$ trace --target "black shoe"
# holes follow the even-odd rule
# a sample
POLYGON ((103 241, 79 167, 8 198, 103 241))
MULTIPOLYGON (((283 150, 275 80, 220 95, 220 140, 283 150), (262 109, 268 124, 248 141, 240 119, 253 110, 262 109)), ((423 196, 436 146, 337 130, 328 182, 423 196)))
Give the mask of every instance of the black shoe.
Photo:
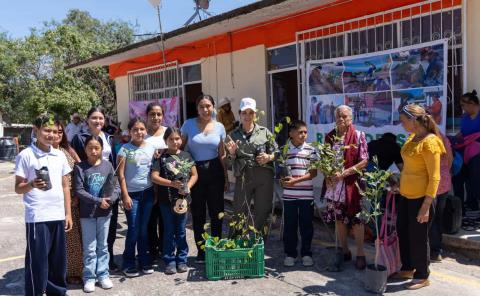
POLYGON ((118 272, 119 270, 119 268, 117 264, 112 260, 109 263, 109 270, 113 272, 118 272))
POLYGON ((344 262, 347 262, 352 260, 352 254, 349 250, 347 253, 344 253, 344 262))
POLYGON ((183 263, 179 263, 181 264, 178 264, 177 268, 177 272, 179 273, 183 273, 188 271, 188 267, 187 264, 183 263))
POLYGON ((200 264, 204 264, 205 262, 205 253, 200 253, 202 254, 198 254, 195 260, 195 263, 200 264))
POLYGON ((152 268, 158 268, 159 266, 159 260, 158 259, 154 259, 153 261, 152 259, 152 268))
POLYGON ((150 274, 154 273, 154 269, 152 265, 147 265, 142 267, 142 272, 145 274, 150 274))
POLYGON ((140 274, 137 268, 130 268, 123 270, 124 275, 130 278, 134 277, 138 277, 140 274))

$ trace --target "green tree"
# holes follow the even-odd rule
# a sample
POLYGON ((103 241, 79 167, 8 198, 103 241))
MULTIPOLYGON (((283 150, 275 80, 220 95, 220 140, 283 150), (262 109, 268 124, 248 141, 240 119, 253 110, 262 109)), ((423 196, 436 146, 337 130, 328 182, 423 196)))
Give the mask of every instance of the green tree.
POLYGON ((121 21, 113 21, 105 22, 92 18, 87 11, 71 10, 61 22, 54 21, 46 22, 41 28, 33 29, 28 37, 21 39, 10 39, 6 33, 0 34, 0 110, 8 122, 28 122, 41 112, 49 111, 57 113, 61 119, 66 119, 74 112, 85 114, 91 106, 100 105, 105 107, 108 114, 116 117, 115 94, 114 82, 109 79, 107 67, 102 67, 73 70, 65 70, 66 66, 135 42, 134 37, 135 27, 129 23, 121 21))

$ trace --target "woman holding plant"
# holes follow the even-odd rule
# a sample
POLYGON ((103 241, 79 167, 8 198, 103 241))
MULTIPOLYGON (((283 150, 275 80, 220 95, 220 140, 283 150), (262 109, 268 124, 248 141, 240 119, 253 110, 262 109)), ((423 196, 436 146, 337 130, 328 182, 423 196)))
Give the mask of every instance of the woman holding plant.
POLYGON ((394 277, 414 280, 407 286, 407 289, 415 290, 429 285, 429 265, 430 261, 429 252, 429 228, 433 219, 434 209, 432 203, 437 194, 440 181, 440 173, 441 169, 440 162, 441 156, 446 152, 438 129, 433 119, 421 106, 410 104, 403 107, 399 118, 404 129, 411 134, 402 148, 401 153, 404 163, 400 181, 400 192, 401 196, 398 202, 397 226, 399 239, 402 267, 400 272, 394 277))
MULTIPOLYGON (((274 168, 273 165, 274 156, 277 149, 277 145, 273 139, 272 133, 266 128, 261 126, 256 123, 256 101, 251 98, 243 98, 240 103, 240 126, 233 130, 226 144, 229 159, 233 164, 233 168, 236 179, 234 197, 234 210, 235 214, 245 213, 250 213, 248 205, 250 205, 252 199, 254 199, 254 225, 257 230, 263 231, 267 220, 272 209, 274 168)), ((250 214, 246 217, 252 218, 250 214)))
MULTIPOLYGON (((181 129, 183 145, 190 154, 194 160, 198 174, 198 180, 191 193, 192 200, 191 209, 195 242, 202 241, 203 228, 206 221, 206 212, 207 206, 210 219, 212 236, 221 238, 222 234, 222 221, 219 217, 219 213, 224 212, 224 192, 227 188, 228 183, 226 169, 224 162, 225 155, 224 142, 226 135, 225 129, 223 125, 212 118, 215 103, 212 97, 208 95, 201 95, 196 101, 198 117, 186 120, 181 129)), ((198 252, 196 262, 201 263, 205 263, 205 252, 197 245, 198 252)))
POLYGON ((344 260, 347 261, 351 260, 352 256, 349 250, 347 241, 348 227, 352 227, 354 231, 357 250, 356 255, 356 269, 363 270, 366 266, 366 262, 364 250, 364 223, 356 216, 361 210, 361 197, 359 190, 356 184, 359 180, 359 175, 357 172, 365 168, 368 163, 368 149, 364 132, 357 131, 352 122, 352 109, 348 106, 342 105, 337 107, 335 112, 336 126, 326 137, 326 143, 331 145, 339 160, 331 164, 337 167, 332 170, 330 175, 325 175, 325 197, 330 201, 327 206, 325 217, 328 222, 335 222, 336 230, 336 234, 344 253, 344 260))

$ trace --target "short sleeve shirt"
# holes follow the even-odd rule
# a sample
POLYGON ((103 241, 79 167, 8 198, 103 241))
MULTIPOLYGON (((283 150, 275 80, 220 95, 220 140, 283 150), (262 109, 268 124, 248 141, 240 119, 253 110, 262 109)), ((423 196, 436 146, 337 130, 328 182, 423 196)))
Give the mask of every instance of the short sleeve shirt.
POLYGON ((64 196, 63 191, 62 180, 64 176, 70 173, 72 169, 69 165, 64 153, 51 147, 49 152, 45 152, 41 150, 34 145, 23 150, 16 158, 15 175, 26 179, 30 182, 36 178, 36 170, 47 166, 52 187, 50 190, 46 191, 34 188, 23 195, 23 199, 25 207, 25 222, 30 223, 65 220, 64 196))
POLYGON ((125 158, 125 176, 127 188, 129 192, 135 192, 142 191, 152 186, 150 175, 150 171, 152 163, 152 160, 155 150, 154 146, 148 143, 141 147, 136 146, 130 142, 125 145, 124 144, 117 155, 125 158))
POLYGON ((188 151, 192 156, 195 161, 203 161, 213 159, 218 157, 218 149, 220 142, 225 140, 226 134, 224 126, 220 123, 214 120, 214 128, 206 134, 199 130, 197 123, 197 119, 193 118, 185 121, 181 129, 182 134, 187 138, 187 147, 188 151))
MULTIPOLYGON (((163 137, 164 133, 164 132, 160 135, 158 136, 152 136, 148 135, 145 137, 145 141, 148 143, 152 144, 155 148, 156 149, 166 149, 167 147, 163 137)), ((164 131, 165 131, 167 127, 163 127, 162 125, 163 131, 164 131)))
MULTIPOLYGON (((306 175, 309 171, 309 165, 318 160, 318 155, 314 147, 313 147, 307 143, 304 143, 298 147, 289 141, 289 148, 287 154, 286 165, 290 166, 292 174, 292 177, 297 178, 306 175)), ((295 200, 314 200, 313 185, 313 180, 306 180, 289 187, 285 186, 282 199, 286 201, 295 200)))
POLYGON ((461 120, 461 132, 463 136, 467 136, 474 133, 479 132, 480 132, 480 113, 473 119, 472 120, 468 114, 464 114, 461 120))
MULTIPOLYGON (((169 167, 175 167, 176 160, 168 152, 164 152, 159 158, 155 160, 152 167, 152 171, 158 171, 160 176, 161 177, 169 180, 173 180, 178 179, 176 175, 169 167)), ((159 185, 158 190, 159 202, 165 204, 169 202, 169 196, 174 196, 178 194, 178 190, 174 188, 159 185)), ((176 155, 179 159, 184 160, 193 161, 192 157, 188 152, 180 151, 180 153, 176 155)))

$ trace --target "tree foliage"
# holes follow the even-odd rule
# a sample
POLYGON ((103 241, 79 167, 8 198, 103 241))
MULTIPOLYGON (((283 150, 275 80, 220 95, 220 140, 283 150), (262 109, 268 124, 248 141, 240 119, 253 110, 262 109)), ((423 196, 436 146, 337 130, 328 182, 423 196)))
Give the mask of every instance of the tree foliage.
POLYGON ((91 17, 88 12, 77 10, 71 10, 63 20, 59 22, 53 21, 47 22, 40 28, 32 29, 30 35, 21 39, 13 39, 8 37, 7 33, 0 33, 0 110, 3 114, 4 120, 11 122, 29 122, 40 113, 47 111, 57 113, 60 118, 67 119, 74 111, 84 115, 93 105, 101 105, 105 107, 109 115, 116 116, 114 83, 109 79, 107 67, 102 67, 73 70, 65 70, 66 66, 115 49, 125 46, 134 42, 135 27, 129 23, 121 21, 115 21, 103 22, 91 17))

